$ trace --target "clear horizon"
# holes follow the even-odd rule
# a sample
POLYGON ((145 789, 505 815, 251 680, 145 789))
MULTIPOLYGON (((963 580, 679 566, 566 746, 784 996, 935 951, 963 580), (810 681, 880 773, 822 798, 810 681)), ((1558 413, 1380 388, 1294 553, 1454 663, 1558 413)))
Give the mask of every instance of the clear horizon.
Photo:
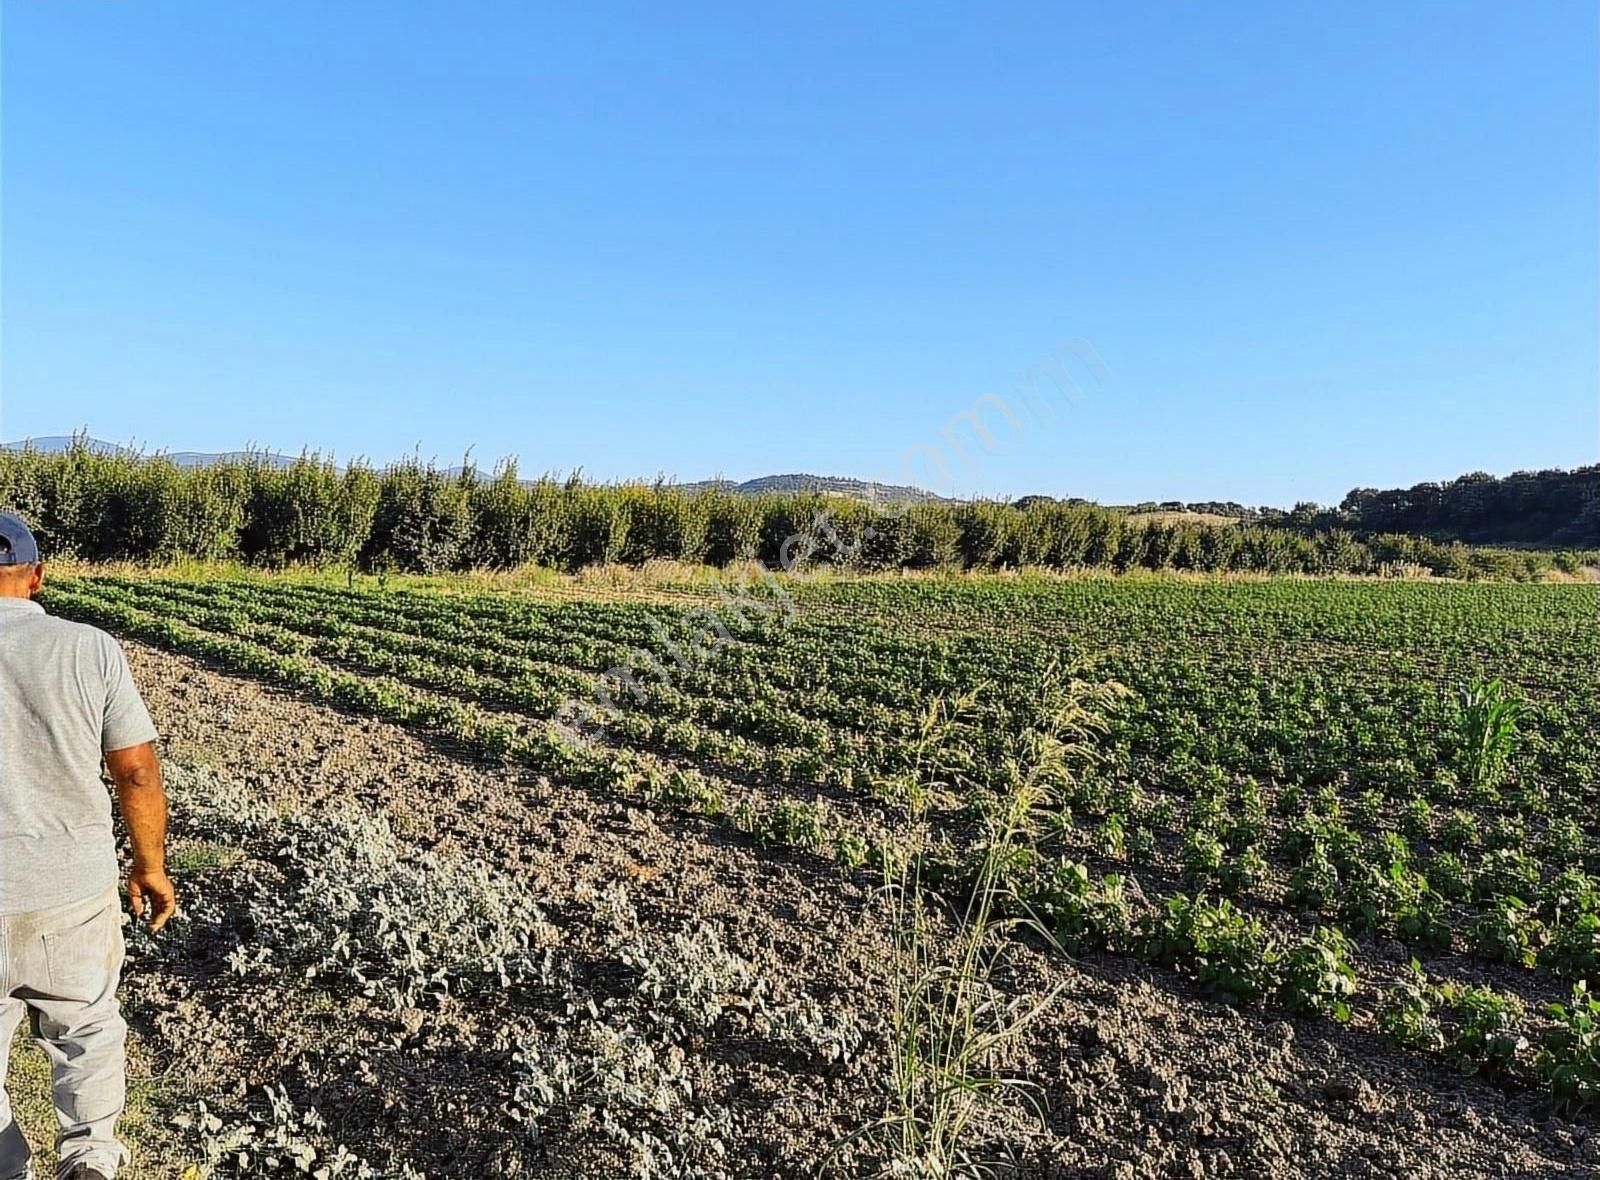
POLYGON ((679 10, 370 4, 244 10, 157 3, 134 9, 4 5, 0 438, 71 434, 174 451, 318 450, 344 458, 518 459, 525 474, 580 469, 597 480, 815 474, 919 485, 948 496, 1044 494, 1123 502, 1335 503, 1349 490, 1594 463, 1600 446, 1597 352, 1596 12, 1588 5, 1287 13, 1271 6, 929 6, 910 14, 830 6, 777 14, 712 3, 679 10))

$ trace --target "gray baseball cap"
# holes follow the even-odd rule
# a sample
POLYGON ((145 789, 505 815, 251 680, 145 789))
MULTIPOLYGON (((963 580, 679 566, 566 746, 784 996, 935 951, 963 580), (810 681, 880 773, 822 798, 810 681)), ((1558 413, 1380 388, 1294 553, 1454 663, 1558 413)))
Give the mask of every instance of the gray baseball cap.
POLYGON ((37 564, 40 560, 38 544, 31 530, 19 516, 8 512, 0 512, 0 566, 37 564))

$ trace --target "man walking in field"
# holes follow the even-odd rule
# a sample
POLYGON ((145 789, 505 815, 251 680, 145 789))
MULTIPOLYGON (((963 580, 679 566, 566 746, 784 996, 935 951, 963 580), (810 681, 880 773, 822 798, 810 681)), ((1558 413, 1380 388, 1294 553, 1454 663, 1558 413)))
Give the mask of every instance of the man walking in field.
MULTIPOLYGON (((99 774, 103 758, 133 845, 128 891, 131 907, 157 930, 175 911, 175 893, 165 870, 166 802, 153 742, 156 734, 118 642, 99 629, 50 617, 33 600, 44 575, 36 540, 21 518, 0 511, 0 1085, 5 1077, 9 1047, 24 1015, 51 1064, 62 1180, 110 1180, 127 1155, 113 1133, 125 1102, 124 1025, 115 996, 124 954, 110 800, 99 774)), ((0 1088, 0 1180, 31 1180, 27 1144, 0 1088)))

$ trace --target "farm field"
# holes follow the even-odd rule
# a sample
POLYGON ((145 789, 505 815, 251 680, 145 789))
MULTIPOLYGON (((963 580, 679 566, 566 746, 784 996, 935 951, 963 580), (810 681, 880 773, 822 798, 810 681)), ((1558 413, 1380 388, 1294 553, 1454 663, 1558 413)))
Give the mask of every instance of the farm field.
MULTIPOLYGON (((886 1103, 883 868, 916 860, 927 888, 960 898, 990 816, 1061 700, 1082 683, 1120 685, 1087 756, 1030 817, 1027 851, 1006 869, 1007 904, 1038 919, 1050 937, 1021 938, 995 985, 1017 997, 1062 989, 1055 1008, 995 1065, 1038 1086, 1045 1112, 1002 1103, 973 1129, 982 1153, 1023 1175, 1586 1174, 1600 1157, 1588 1132, 1600 1089, 1595 1008, 1573 990, 1600 967, 1600 586, 1135 577, 788 580, 722 592, 708 584, 494 589, 471 582, 86 572, 52 582, 45 606, 123 636, 169 740, 177 847, 188 911, 169 939, 134 947, 135 1029, 170 1074, 186 1153, 240 1176, 239 1152, 349 1160, 331 1174, 805 1176, 886 1103), (1500 716, 1495 680, 1520 714, 1502 747, 1472 726, 1500 716)), ((833 1157, 842 1175, 872 1174, 874 1146, 862 1140, 833 1157)))

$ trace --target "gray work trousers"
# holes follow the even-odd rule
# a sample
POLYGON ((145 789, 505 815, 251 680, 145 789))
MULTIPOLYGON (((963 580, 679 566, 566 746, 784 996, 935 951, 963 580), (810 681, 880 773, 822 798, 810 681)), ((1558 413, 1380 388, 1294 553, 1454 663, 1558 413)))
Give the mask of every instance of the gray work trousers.
POLYGON ((114 889, 84 900, 46 910, 0 916, 0 1180, 28 1174, 29 1147, 15 1121, 3 1087, 11 1042, 25 1014, 31 1019, 31 1031, 50 1061, 54 1105, 58 1120, 59 1176, 82 1163, 112 1177, 128 1155, 113 1133, 125 1103, 125 1027, 116 996, 124 954, 119 897, 114 889))

